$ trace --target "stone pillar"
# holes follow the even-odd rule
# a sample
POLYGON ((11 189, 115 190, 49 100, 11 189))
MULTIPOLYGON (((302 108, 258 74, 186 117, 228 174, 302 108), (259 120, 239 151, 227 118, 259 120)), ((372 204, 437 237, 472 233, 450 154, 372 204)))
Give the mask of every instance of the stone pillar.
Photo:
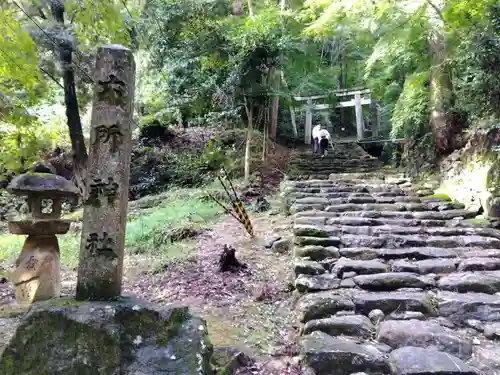
POLYGON ((90 136, 89 163, 87 181, 89 195, 85 202, 76 295, 77 300, 105 300, 117 297, 121 294, 121 290, 128 197, 131 149, 131 127, 133 111, 135 76, 135 64, 132 52, 124 47, 117 45, 110 45, 99 48, 96 60, 96 83, 94 89, 90 136))
POLYGON ((372 102, 370 106, 371 112, 371 129, 372 137, 378 137, 379 122, 379 118, 378 109, 376 103, 372 102))
POLYGON ((363 140, 364 138, 363 117, 362 108, 361 95, 360 93, 356 93, 355 95, 354 93, 355 109, 356 120, 357 136, 358 140, 363 140))
POLYGON ((306 111, 305 126, 305 138, 304 140, 307 145, 311 144, 312 132, 312 100, 308 98, 307 103, 306 111))

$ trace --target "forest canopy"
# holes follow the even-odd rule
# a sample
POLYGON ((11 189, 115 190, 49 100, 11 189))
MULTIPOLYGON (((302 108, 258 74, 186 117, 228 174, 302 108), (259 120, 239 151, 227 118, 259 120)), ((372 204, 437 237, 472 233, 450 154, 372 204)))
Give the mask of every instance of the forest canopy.
MULTIPOLYGON (((293 129, 290 111, 294 95, 329 94, 338 88, 369 87, 382 115, 381 134, 398 138, 420 137, 432 131, 437 145, 444 153, 452 147, 449 138, 459 129, 496 126, 500 117, 500 6, 496 0, 283 0, 277 1, 235 0, 5 0, 0 7, 0 174, 18 172, 26 164, 40 159, 56 146, 72 148, 76 170, 84 171, 87 155, 85 146, 91 98, 94 55, 98 46, 108 43, 122 44, 134 50, 137 63, 135 123, 140 130, 152 126, 172 127, 215 126, 228 128, 250 126, 270 133, 272 137, 289 137, 293 129)), ((301 113, 297 111, 297 123, 302 125, 301 113)))

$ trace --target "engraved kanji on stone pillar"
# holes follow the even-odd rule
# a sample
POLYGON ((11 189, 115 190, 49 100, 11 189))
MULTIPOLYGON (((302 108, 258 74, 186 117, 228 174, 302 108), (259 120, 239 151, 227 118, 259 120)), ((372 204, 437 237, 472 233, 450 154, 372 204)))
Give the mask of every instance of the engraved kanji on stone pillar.
POLYGON ((91 120, 88 181, 89 194, 85 202, 76 296, 80 300, 107 300, 117 297, 121 294, 121 290, 125 235, 128 200, 131 148, 131 127, 133 111, 135 76, 135 64, 132 52, 123 46, 110 45, 99 48, 97 55, 95 71, 96 77, 91 120))

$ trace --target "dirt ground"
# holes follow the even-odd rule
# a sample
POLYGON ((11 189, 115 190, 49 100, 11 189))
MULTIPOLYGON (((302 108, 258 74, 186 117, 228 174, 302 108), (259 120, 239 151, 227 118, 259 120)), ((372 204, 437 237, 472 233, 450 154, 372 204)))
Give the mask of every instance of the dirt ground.
MULTIPOLYGON (((293 300, 290 285, 292 279, 291 254, 275 254, 264 245, 278 235, 285 236, 290 228, 289 219, 280 215, 264 214, 252 214, 255 236, 252 240, 239 223, 229 216, 224 217, 195 240, 196 252, 186 260, 169 262, 152 272, 152 259, 136 256, 127 256, 125 262, 124 295, 130 294, 161 305, 173 304, 190 306, 194 312, 206 319, 215 352, 243 352, 250 360, 245 368, 239 370, 239 374, 285 375, 298 373, 298 367, 294 358, 295 352, 294 340, 296 332, 292 310, 293 300), (238 260, 247 264, 248 268, 237 273, 218 273, 218 260, 224 244, 234 246, 238 260)), ((2 283, 0 289, 0 343, 6 343, 13 333, 20 318, 8 305, 13 301, 13 288, 7 283, 2 283)), ((65 270, 63 274, 63 295, 74 295, 76 280, 76 270, 65 270)))

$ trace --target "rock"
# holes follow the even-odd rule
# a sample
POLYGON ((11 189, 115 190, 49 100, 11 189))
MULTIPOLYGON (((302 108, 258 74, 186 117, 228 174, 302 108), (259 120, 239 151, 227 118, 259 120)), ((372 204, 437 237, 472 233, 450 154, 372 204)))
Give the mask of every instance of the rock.
POLYGON ((381 309, 386 315, 396 311, 418 311, 428 315, 436 315, 437 312, 432 299, 430 295, 424 292, 402 292, 380 293, 372 293, 366 292, 364 293, 358 293, 354 296, 353 301, 356 307, 356 310, 366 315, 371 311, 375 309, 381 309))
POLYGON ((394 348, 399 348, 405 346, 423 347, 449 353, 463 359, 468 359, 472 353, 472 342, 460 337, 451 330, 433 322, 416 320, 387 320, 380 323, 377 339, 380 342, 385 343, 394 348))
POLYGON ((373 335, 375 328, 368 318, 362 315, 345 315, 343 316, 338 316, 310 321, 305 324, 303 334, 308 334, 314 331, 321 331, 329 335, 334 336, 344 335, 349 336, 355 336, 365 338, 369 338, 373 335))
POLYGON ((417 273, 419 272, 418 265, 410 262, 406 260, 399 260, 399 259, 394 261, 391 265, 391 271, 394 272, 404 272, 417 273))
POLYGON ((408 311, 401 313, 395 312, 391 314, 390 314, 389 318, 392 320, 425 320, 425 316, 422 312, 416 311, 408 311))
POLYGON ((310 275, 318 275, 322 274, 326 272, 325 268, 319 263, 317 262, 299 258, 294 259, 294 271, 296 276, 301 274, 310 275))
POLYGON ((430 288, 433 284, 433 280, 429 278, 426 278, 417 274, 402 272, 391 273, 382 273, 367 275, 362 275, 354 277, 354 281, 360 288, 377 291, 377 290, 386 291, 395 290, 401 288, 430 288))
POLYGON ((418 269, 418 273, 422 274, 439 273, 451 273, 456 271, 456 264, 455 260, 449 259, 429 259, 425 260, 422 260, 415 263, 418 269))
POLYGON ((482 332, 484 329, 484 325, 481 321, 474 319, 467 319, 465 322, 466 325, 480 332, 482 332))
POLYGON ((465 259, 459 264, 458 271, 462 272, 465 271, 484 271, 489 270, 494 271, 500 269, 500 259, 496 258, 484 257, 474 257, 465 259))
POLYGON ((479 373, 471 368, 461 360, 447 353, 442 352, 430 349, 426 349, 417 347, 406 346, 395 350, 390 353, 389 362, 392 375, 478 375, 479 373))
POLYGON ((122 298, 116 302, 92 302, 67 299, 50 300, 34 304, 31 310, 23 319, 14 336, 4 351, 0 364, 0 373, 5 375, 24 374, 47 374, 56 375, 79 374, 86 375, 100 374, 119 375, 172 373, 193 374, 213 374, 210 363, 213 348, 207 339, 207 329, 204 321, 191 315, 187 308, 160 309, 144 302, 128 298, 122 298))
POLYGON ((311 294, 307 294, 303 296, 298 300, 296 308, 301 322, 306 322, 310 320, 324 318, 333 315, 339 311, 346 310, 354 310, 354 304, 352 300, 346 297, 340 295, 334 294, 334 292, 329 291, 327 292, 319 292, 311 294))
POLYGON ((483 370, 485 374, 491 375, 495 375, 499 373, 500 369, 500 344, 483 344, 474 348, 473 360, 473 364, 481 370, 483 370))
POLYGON ((382 310, 378 309, 375 309, 369 312, 368 316, 372 323, 376 325, 383 320, 385 316, 382 310))
POLYGON ((368 248, 343 248, 339 250, 342 257, 345 257, 350 259, 363 260, 371 260, 375 259, 379 256, 379 252, 378 249, 368 248))
POLYGON ((457 258, 457 253, 454 249, 433 247, 408 247, 406 248, 384 249, 378 249, 378 256, 384 259, 403 259, 405 258, 419 260, 442 258, 457 258))
POLYGON ((343 288, 354 288, 357 286, 352 278, 347 278, 349 279, 343 279, 341 282, 340 287, 343 288))
POLYGON ((388 365, 383 354, 373 346, 363 345, 358 345, 353 341, 346 339, 340 339, 334 338, 322 332, 316 331, 311 334, 302 338, 300 343, 303 361, 307 366, 313 369, 316 375, 330 375, 334 373, 337 375, 350 375, 353 373, 364 371, 372 375, 381 375, 389 373, 388 365))
POLYGON ((319 246, 310 245, 302 247, 294 247, 294 256, 299 257, 308 257, 312 260, 319 261, 329 258, 335 259, 339 257, 339 249, 335 247, 327 247, 319 246))
POLYGON ((438 283, 438 287, 443 290, 456 291, 460 293, 475 292, 492 294, 500 292, 500 271, 485 271, 483 272, 458 272, 447 275, 439 279, 438 283))
POLYGON ((322 230, 323 226, 317 225, 295 224, 294 227, 293 232, 295 236, 312 237, 328 237, 328 234, 326 230, 323 229, 322 230))
POLYGON ((212 362, 216 367, 221 372, 228 375, 234 375, 239 368, 248 366, 253 363, 252 359, 250 358, 244 353, 238 350, 230 348, 220 347, 222 348, 214 348, 214 352, 212 358, 212 362))
POLYGON ((498 340, 500 339, 500 323, 496 322, 498 323, 490 323, 484 326, 484 336, 489 339, 493 339, 498 340))
POLYGON ((354 260, 346 258, 340 258, 332 269, 332 273, 336 273, 339 278, 342 278, 343 273, 348 272, 354 272, 359 275, 381 273, 388 272, 389 268, 386 264, 378 261, 372 260, 354 260))
POLYGON ((285 238, 287 239, 282 239, 278 240, 273 243, 271 248, 274 252, 282 254, 284 253, 288 253, 293 245, 293 241, 291 239, 285 238))
POLYGON ((483 322, 492 321, 500 321, 500 296, 477 293, 456 293, 444 291, 437 292, 437 299, 439 315, 447 318, 457 325, 459 325, 470 319, 478 320, 483 322))
POLYGON ((338 246, 340 242, 340 238, 336 237, 311 237, 295 236, 294 239, 295 244, 301 246, 305 246, 310 245, 327 247, 334 246, 338 246))
POLYGON ((281 240, 282 238, 281 236, 277 235, 275 235, 268 239, 264 245, 264 247, 268 249, 272 248, 273 244, 277 241, 281 240))
POLYGON ((342 274, 342 278, 345 279, 353 278, 353 277, 357 276, 357 273, 355 272, 345 272, 343 273, 342 274))
POLYGON ((337 276, 330 274, 312 275, 308 275, 300 274, 295 281, 295 286, 298 291, 302 293, 307 292, 321 291, 328 290, 337 289, 340 285, 341 280, 336 277, 337 276))

